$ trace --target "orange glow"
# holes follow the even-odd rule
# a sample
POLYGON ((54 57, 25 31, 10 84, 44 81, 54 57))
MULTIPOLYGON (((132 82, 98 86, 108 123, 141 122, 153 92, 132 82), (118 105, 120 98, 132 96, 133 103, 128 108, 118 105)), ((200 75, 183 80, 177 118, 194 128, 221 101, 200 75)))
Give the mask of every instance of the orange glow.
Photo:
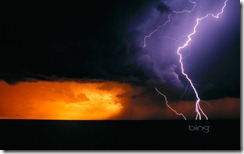
MULTIPOLYGON (((170 109, 166 107, 165 103, 162 97, 155 95, 157 94, 152 87, 138 86, 123 83, 113 82, 74 82, 70 81, 60 82, 57 81, 53 82, 42 81, 34 82, 20 82, 14 85, 10 85, 0 80, 0 119, 32 119, 65 120, 135 120, 141 120, 160 119, 164 120, 169 119, 178 119, 182 118, 173 113, 170 109)), ((209 117, 211 119, 234 119, 240 117, 240 98, 220 98, 222 99, 210 100, 206 102, 201 102, 201 106, 209 117)), ((194 101, 189 101, 175 102, 168 100, 171 107, 178 111, 184 113, 187 119, 195 120, 194 101)))
POLYGON ((108 119, 119 114, 123 108, 121 100, 116 96, 125 92, 123 84, 113 82, 81 83, 69 81, 65 82, 46 82, 42 81, 36 82, 21 82, 14 85, 9 85, 1 80, 0 85, 0 119, 45 119, 68 120, 99 120, 108 119))

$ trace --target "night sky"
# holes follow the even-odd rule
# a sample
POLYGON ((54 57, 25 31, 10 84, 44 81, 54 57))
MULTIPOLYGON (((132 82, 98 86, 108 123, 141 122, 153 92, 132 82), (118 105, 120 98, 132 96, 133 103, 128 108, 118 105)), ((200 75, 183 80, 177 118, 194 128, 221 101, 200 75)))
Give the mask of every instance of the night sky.
MULTIPOLYGON (((191 9, 193 5, 189 1, 185 0, 178 2, 166 0, 142 0, 138 1, 130 0, 93 0, 80 4, 62 4, 61 6, 42 4, 29 7, 23 4, 19 8, 8 5, 1 6, 0 41, 0 78, 10 84, 15 84, 22 81, 80 81, 84 82, 97 81, 111 81, 128 84, 132 86, 144 86, 147 93, 157 96, 154 87, 156 86, 166 94, 170 100, 176 101, 185 100, 195 100, 195 95, 181 72, 176 51, 177 47, 182 44, 193 27, 196 17, 211 12, 215 13, 221 10, 224 0, 219 0, 214 3, 209 1, 203 2, 196 0, 197 4, 196 9, 193 13, 177 14, 172 14, 172 21, 148 39, 146 48, 143 48, 143 39, 160 25, 167 21, 167 16, 174 10, 191 9), (171 39, 166 39, 162 37, 171 37, 171 39), (172 38, 180 40, 175 42, 172 38)), ((198 29, 199 33, 194 37, 189 47, 185 51, 184 57, 185 69, 193 81, 203 100, 222 99, 228 97, 240 98, 240 5, 238 1, 229 0, 224 13, 217 19, 207 19, 198 29)))
POLYGON ((136 78, 140 78, 144 76, 143 71, 137 68, 133 65, 129 63, 129 59, 133 52, 128 52, 127 39, 130 35, 128 27, 133 18, 133 14, 136 14, 143 3, 138 5, 138 2, 122 1, 100 1, 96 0, 87 2, 83 5, 79 5, 79 7, 68 6, 64 8, 44 6, 40 8, 13 8, 10 6, 2 6, 6 11, 2 14, 1 31, 1 77, 11 82, 11 79, 16 80, 29 76, 35 78, 51 78, 56 75, 55 79, 62 78, 77 78, 81 79, 86 78, 90 79, 113 80, 118 80, 125 79, 131 76, 136 76, 136 78))

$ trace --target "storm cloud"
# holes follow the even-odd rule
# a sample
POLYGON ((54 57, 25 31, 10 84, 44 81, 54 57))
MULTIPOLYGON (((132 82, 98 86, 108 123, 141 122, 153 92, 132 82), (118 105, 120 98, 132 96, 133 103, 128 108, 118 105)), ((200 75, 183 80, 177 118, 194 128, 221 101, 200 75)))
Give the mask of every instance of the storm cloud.
MULTIPOLYGON (((17 8, 2 5, 1 24, 0 47, 1 52, 0 69, 0 79, 12 84, 24 81, 76 81, 113 81, 124 82, 154 87, 159 85, 168 94, 172 92, 177 94, 174 99, 178 98, 185 90, 187 82, 181 72, 176 51, 178 46, 186 40, 186 35, 191 32, 196 18, 200 15, 204 15, 209 11, 215 13, 220 10, 224 1, 196 1, 197 5, 192 13, 177 14, 171 11, 191 10, 195 5, 190 1, 184 0, 158 0, 154 1, 146 0, 139 1, 119 0, 114 1, 110 0, 102 1, 97 0, 88 2, 82 6, 63 9, 44 6, 40 9, 35 9, 25 6, 17 8), (146 47, 144 47, 144 38, 157 28, 159 30, 146 39, 146 47), (158 27, 168 21, 169 14, 171 20, 167 25, 158 27)), ((195 36, 188 48, 184 50, 183 60, 186 71, 198 87, 201 97, 208 99, 228 97, 240 97, 240 39, 239 2, 229 0, 225 12, 218 20, 210 19, 203 23, 198 30, 199 35, 195 36)))

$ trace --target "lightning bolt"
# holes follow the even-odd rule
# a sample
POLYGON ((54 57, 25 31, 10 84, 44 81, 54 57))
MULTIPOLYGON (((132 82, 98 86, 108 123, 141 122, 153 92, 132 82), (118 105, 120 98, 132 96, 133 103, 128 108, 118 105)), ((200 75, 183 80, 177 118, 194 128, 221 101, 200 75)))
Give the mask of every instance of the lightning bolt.
POLYGON ((176 115, 181 116, 186 120, 187 120, 183 113, 179 113, 171 107, 168 103, 168 101, 166 95, 162 93, 155 87, 155 89, 160 95, 164 97, 165 103, 168 108, 173 111, 176 115))
POLYGON ((194 11, 197 4, 195 4, 197 3, 191 0, 189 0, 190 3, 194 4, 193 8, 190 10, 174 11, 171 12, 178 14, 186 13, 190 13, 194 11))
POLYGON ((194 119, 199 120, 197 119, 201 120, 202 116, 203 115, 208 121, 208 118, 206 114, 205 114, 201 108, 200 103, 201 100, 197 91, 192 81, 186 73, 185 74, 184 66, 183 61, 182 63, 183 57, 181 53, 181 50, 188 46, 192 39, 192 36, 196 34, 197 30, 198 25, 199 27, 200 22, 209 17, 212 17, 217 19, 224 11, 224 7, 225 8, 228 1, 229 0, 225 0, 224 4, 221 10, 218 14, 214 15, 215 14, 210 13, 202 17, 198 18, 197 17, 196 23, 194 27, 193 32, 188 35, 188 38, 186 42, 181 46, 177 49, 177 54, 178 54, 180 59, 179 60, 181 67, 181 71, 182 73, 186 78, 190 84, 192 88, 194 91, 196 98, 197 99, 195 104, 196 104, 195 108, 196 114, 196 118, 194 119))
MULTIPOLYGON (((170 15, 169 13, 168 18, 163 24, 159 26, 154 30, 150 33, 144 37, 144 43, 143 47, 144 49, 147 45, 147 43, 146 43, 148 38, 149 38, 156 32, 160 29, 168 24, 171 20, 171 13, 170 15)), ((193 4, 194 4, 191 10, 174 11, 172 11, 173 13, 178 14, 186 13, 190 13, 194 11, 196 6, 196 2, 194 2, 191 0, 188 1, 193 4)))
MULTIPOLYGON (((195 35, 197 31, 197 27, 199 26, 200 22, 209 17, 212 17, 216 19, 223 13, 225 8, 228 1, 229 0, 225 0, 223 5, 221 11, 215 15, 211 13, 209 13, 206 15, 202 17, 200 17, 196 19, 196 23, 193 29, 193 32, 188 35, 187 38, 188 38, 182 46, 178 47, 177 52, 178 57, 179 55, 179 61, 181 68, 181 72, 185 77, 188 81, 190 85, 193 90, 196 97, 196 101, 195 106, 196 115, 195 119, 197 120, 201 120, 203 115, 207 121, 208 120, 208 116, 205 114, 200 105, 201 100, 197 91, 192 81, 188 75, 184 70, 183 57, 181 53, 181 50, 188 46, 192 39, 192 35, 193 37, 195 35)), ((145 48, 147 44, 146 42, 149 37, 150 37, 161 28, 169 23, 171 19, 171 14, 168 15, 168 20, 158 27, 148 35, 144 37, 144 43, 143 48, 145 48)), ((166 95, 162 93, 155 87, 155 89, 157 92, 159 94, 164 97, 165 103, 168 108, 173 111, 176 115, 181 116, 186 120, 186 118, 183 113, 179 113, 171 107, 168 103, 168 101, 166 95)), ((179 14, 186 13, 190 13, 194 11, 196 6, 197 6, 197 3, 191 0, 188 1, 194 4, 191 10, 173 11, 172 12, 172 13, 179 14)), ((177 41, 176 39, 173 40, 177 41)))
POLYGON ((171 14, 168 15, 168 20, 161 25, 157 27, 157 28, 148 35, 144 37, 144 43, 143 48, 145 48, 147 44, 146 43, 147 38, 149 38, 150 37, 162 27, 166 25, 170 22, 171 18, 170 19, 171 14))

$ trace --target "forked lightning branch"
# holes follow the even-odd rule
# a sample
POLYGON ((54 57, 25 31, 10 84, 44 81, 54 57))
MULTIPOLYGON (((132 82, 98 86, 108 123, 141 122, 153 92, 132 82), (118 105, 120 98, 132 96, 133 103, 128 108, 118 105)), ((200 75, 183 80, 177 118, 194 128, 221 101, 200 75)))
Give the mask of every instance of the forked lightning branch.
MULTIPOLYGON (((178 48, 176 52, 179 57, 179 61, 181 70, 181 73, 187 80, 194 92, 196 100, 195 105, 195 109, 196 115, 195 119, 198 120, 202 120, 202 116, 203 117, 207 120, 208 120, 208 117, 203 110, 200 105, 201 100, 197 90, 191 79, 187 73, 185 72, 183 60, 182 49, 186 48, 188 46, 192 39, 192 35, 193 36, 197 33, 197 29, 199 25, 200 25, 202 21, 207 19, 210 17, 217 19, 221 16, 220 15, 224 13, 224 10, 227 4, 228 0, 225 0, 221 9, 217 14, 209 13, 208 12, 205 16, 201 16, 196 19, 194 27, 191 33, 187 35, 187 40, 180 46, 178 48)), ((147 44, 147 39, 151 37, 151 36, 169 23, 170 23, 171 19, 171 14, 168 15, 168 20, 161 25, 159 26, 148 35, 144 37, 143 48, 146 48, 147 44)), ((166 106, 178 116, 182 116, 185 120, 187 120, 186 116, 182 113, 179 113, 169 105, 166 95, 161 92, 155 87, 156 92, 162 96, 164 97, 164 99, 166 106)), ((188 1, 193 5, 191 10, 173 11, 171 12, 175 14, 191 13, 196 10, 195 9, 197 5, 198 4, 194 1, 190 0, 188 1)))

